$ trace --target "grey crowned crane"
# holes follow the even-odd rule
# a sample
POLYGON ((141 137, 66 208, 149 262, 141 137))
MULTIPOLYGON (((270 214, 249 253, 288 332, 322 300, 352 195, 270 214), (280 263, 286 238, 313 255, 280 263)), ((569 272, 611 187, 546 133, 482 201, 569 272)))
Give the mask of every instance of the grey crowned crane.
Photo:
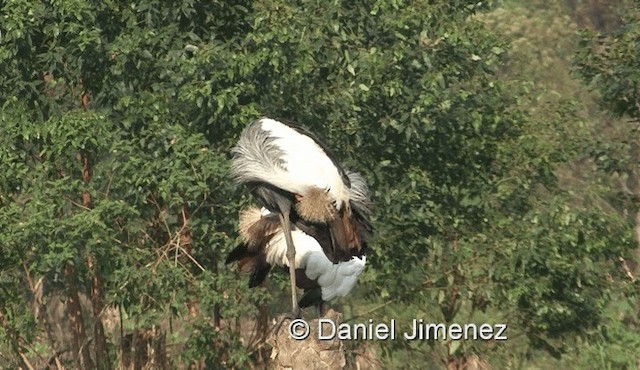
POLYGON ((243 132, 233 151, 233 173, 239 183, 247 185, 261 202, 264 210, 252 209, 241 214, 240 226, 243 242, 230 253, 226 262, 238 261, 241 269, 251 271, 250 286, 255 286, 264 280, 272 265, 288 267, 291 285, 292 315, 298 318, 300 314, 300 306, 318 304, 349 292, 363 269, 366 260, 367 242, 372 232, 372 228, 368 218, 370 213, 369 191, 360 174, 345 171, 325 145, 308 132, 299 127, 265 118, 251 123, 243 132), (306 290, 299 304, 297 299, 296 285, 306 290))

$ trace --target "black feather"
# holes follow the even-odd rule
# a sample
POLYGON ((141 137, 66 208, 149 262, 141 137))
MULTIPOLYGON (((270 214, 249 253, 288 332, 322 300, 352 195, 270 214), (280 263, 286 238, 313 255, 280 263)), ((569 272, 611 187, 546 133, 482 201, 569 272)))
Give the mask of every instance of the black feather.
POLYGON ((304 293, 299 301, 299 306, 302 308, 308 307, 310 306, 322 304, 323 300, 322 299, 322 292, 320 287, 316 288, 310 289, 304 291, 304 293))
POLYGON ((225 264, 228 264, 232 262, 240 260, 240 259, 249 255, 248 249, 246 245, 244 244, 240 244, 231 251, 228 255, 225 261, 225 264))
POLYGON ((339 261, 336 254, 336 249, 329 225, 317 223, 307 222, 297 217, 297 214, 293 213, 291 217, 296 219, 292 221, 296 227, 308 235, 316 239, 322 248, 323 252, 332 263, 338 263, 339 261))
POLYGON ((294 202, 295 204, 294 194, 279 188, 271 184, 264 182, 249 182, 247 185, 252 192, 260 202, 262 206, 266 208, 273 213, 278 213, 284 210, 292 210, 294 202))
POLYGON ((271 268, 271 265, 266 262, 266 257, 262 252, 256 256, 254 267, 251 273, 249 281, 249 289, 260 285, 265 279, 271 268))

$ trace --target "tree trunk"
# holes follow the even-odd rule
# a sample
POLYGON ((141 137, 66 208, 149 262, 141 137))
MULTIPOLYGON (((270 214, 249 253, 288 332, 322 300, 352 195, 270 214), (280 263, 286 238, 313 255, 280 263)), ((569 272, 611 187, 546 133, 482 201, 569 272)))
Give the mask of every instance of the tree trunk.
POLYGON ((18 332, 6 321, 4 312, 0 310, 0 325, 4 330, 6 334, 8 340, 17 362, 22 369, 34 369, 28 361, 24 354, 22 353, 21 348, 19 343, 20 341, 18 332))
POLYGON ((130 370, 153 369, 157 370, 168 369, 166 353, 166 336, 164 332, 156 329, 155 326, 150 329, 139 329, 132 333, 125 335, 121 347, 122 350, 120 368, 130 370))
MULTIPOLYGON (((636 214, 635 220, 634 233, 635 239, 637 243, 637 244, 635 252, 636 265, 640 260, 640 212, 639 210, 636 214)), ((637 267, 636 267, 633 272, 635 277, 637 274, 637 267)))
POLYGON ((67 287, 69 320, 71 327, 72 341, 71 346, 73 351, 73 355, 79 368, 84 369, 93 369, 94 367, 91 357, 84 327, 84 323, 77 286, 75 279, 75 271, 72 265, 67 264, 64 269, 64 274, 67 287))
MULTIPOLYGON (((346 365, 345 349, 342 341, 336 338, 329 340, 319 340, 317 337, 319 323, 317 319, 309 322, 310 328, 310 336, 304 340, 297 340, 292 338, 289 332, 290 321, 286 318, 278 330, 267 342, 272 346, 272 351, 270 368, 279 370, 290 369, 303 369, 308 370, 331 369, 343 369, 346 365)), ((330 309, 324 317, 331 320, 338 326, 342 315, 330 309)))
POLYGON ((95 345, 96 363, 98 369, 111 369, 110 363, 102 319, 102 315, 104 308, 101 297, 100 281, 94 265, 92 256, 88 256, 87 259, 88 268, 92 275, 91 299, 93 311, 93 325, 95 345))
POLYGON ((256 320, 256 341, 253 345, 258 345, 263 343, 267 338, 268 333, 270 329, 269 324, 269 308, 268 304, 264 303, 258 307, 258 314, 256 320))
MULTIPOLYGON (((104 307, 102 301, 101 285, 98 270, 95 265, 93 257, 90 252, 87 258, 87 264, 88 270, 91 276, 91 299, 93 310, 93 326, 95 346, 95 356, 97 368, 110 370, 110 363, 102 319, 102 314, 104 307)), ((92 175, 91 161, 88 153, 81 153, 81 159, 83 167, 82 177, 85 185, 90 182, 92 175)), ((89 210, 92 206, 91 194, 85 190, 82 195, 82 206, 89 210)))

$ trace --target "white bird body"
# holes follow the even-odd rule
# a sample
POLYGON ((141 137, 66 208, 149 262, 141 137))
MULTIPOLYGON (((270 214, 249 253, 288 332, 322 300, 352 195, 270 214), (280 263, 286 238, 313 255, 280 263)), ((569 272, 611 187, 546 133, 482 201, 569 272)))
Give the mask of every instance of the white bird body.
POLYGON ((334 206, 339 210, 343 203, 349 203, 348 187, 344 184, 343 179, 336 166, 323 149, 311 138, 280 122, 267 118, 263 118, 253 123, 262 131, 263 137, 255 140, 260 133, 254 133, 242 137, 236 147, 240 154, 245 160, 235 163, 234 170, 240 181, 249 182, 262 182, 271 184, 279 188, 295 194, 306 195, 310 188, 326 190, 334 202, 334 206))

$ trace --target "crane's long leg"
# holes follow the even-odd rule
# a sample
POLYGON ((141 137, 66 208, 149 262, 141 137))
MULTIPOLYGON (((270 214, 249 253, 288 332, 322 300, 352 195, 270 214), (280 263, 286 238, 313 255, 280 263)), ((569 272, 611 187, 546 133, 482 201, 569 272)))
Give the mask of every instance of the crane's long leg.
POLYGON ((292 238, 289 216, 289 210, 280 212, 280 219, 285 238, 287 249, 286 255, 289 265, 290 280, 291 286, 292 308, 292 315, 296 318, 300 316, 300 310, 297 299, 295 265, 295 249, 292 238))

